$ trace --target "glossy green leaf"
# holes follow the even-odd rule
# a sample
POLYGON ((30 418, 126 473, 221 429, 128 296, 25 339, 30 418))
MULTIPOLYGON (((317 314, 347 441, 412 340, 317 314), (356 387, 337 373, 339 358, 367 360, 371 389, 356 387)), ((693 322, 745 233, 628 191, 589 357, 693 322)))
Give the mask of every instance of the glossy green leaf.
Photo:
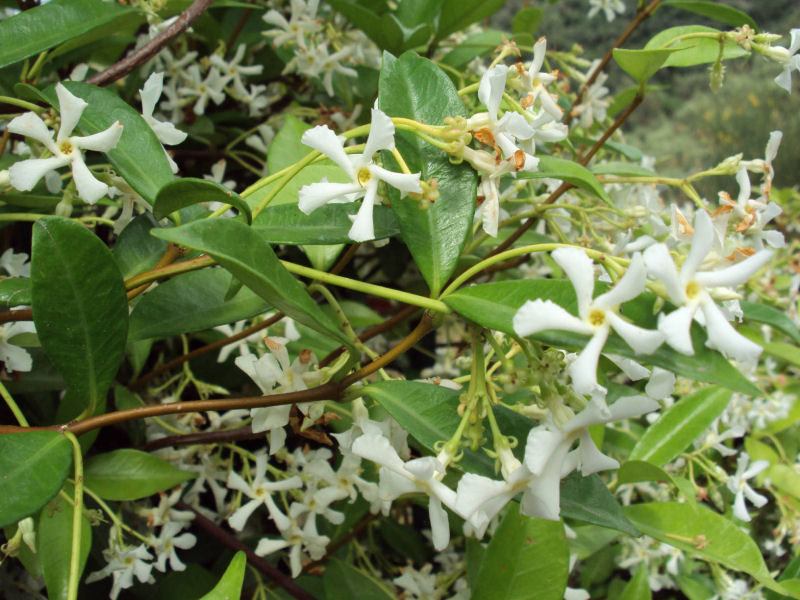
POLYGON ((128 326, 128 306, 124 284, 118 267, 106 245, 90 231, 76 222, 60 217, 44 217, 35 223, 33 233, 31 271, 33 316, 40 342, 48 357, 63 377, 69 392, 78 396, 85 405, 96 407, 104 397, 119 367, 124 351, 128 326))
MULTIPOLYGON (((681 52, 676 52, 667 58, 663 66, 688 67, 703 64, 711 64, 717 61, 720 53, 720 45, 717 39, 711 37, 703 38, 690 38, 684 37, 693 34, 721 34, 719 30, 708 27, 696 25, 686 25, 667 29, 658 33, 646 44, 645 49, 686 49, 681 52)), ((744 56, 749 53, 733 42, 727 40, 723 46, 723 60, 744 56)))
POLYGON ((540 7, 530 7, 521 8, 512 19, 512 32, 515 36, 515 40, 519 36, 523 36, 521 39, 531 44, 535 41, 534 36, 544 16, 544 12, 540 7))
MULTIPOLYGON (((779 582, 784 583, 792 580, 797 581, 800 576, 800 552, 797 552, 787 566, 782 571, 778 579, 779 582)), ((785 597, 771 590, 768 590, 765 595, 768 600, 780 600, 785 597)))
POLYGON ((234 556, 223 575, 215 587, 209 592, 203 596, 200 600, 234 600, 240 598, 247 564, 246 556, 244 552, 238 551, 234 556))
POLYGON ((758 303, 745 301, 739 301, 746 321, 752 321, 768 325, 791 338, 796 344, 800 344, 800 330, 788 316, 783 312, 770 306, 758 303))
POLYGON ((440 40, 452 33, 463 29, 475 22, 488 18, 504 6, 505 0, 443 0, 438 30, 436 34, 436 40, 440 40))
POLYGON ((176 211, 195 204, 209 202, 217 202, 230 205, 237 209, 240 215, 244 216, 248 224, 252 222, 252 216, 249 205, 235 192, 216 182, 208 180, 195 178, 183 178, 166 183, 158 192, 153 208, 153 213, 156 219, 161 219, 176 211))
MULTIPOLYGON (((163 148, 150 127, 138 111, 110 90, 75 81, 68 81, 63 83, 70 92, 86 101, 88 105, 83 112, 77 127, 83 134, 88 135, 103 131, 116 121, 123 124, 123 132, 115 148, 104 154, 110 161, 119 175, 140 195, 149 203, 153 204, 161 187, 173 180, 173 175, 163 148)), ((52 106, 59 107, 54 88, 52 85, 42 92, 52 106)))
POLYGON ((630 162, 612 161, 600 163, 592 167, 591 172, 596 175, 614 175, 619 176, 648 177, 656 177, 656 173, 649 169, 638 164, 630 162))
MULTIPOLYGON (((355 215, 359 207, 359 203, 326 204, 307 215, 303 213, 294 205, 270 206, 260 213, 253 224, 253 228, 266 242, 273 243, 319 245, 352 243, 348 233, 353 224, 350 216, 355 215)), ((384 206, 375 206, 373 212, 373 218, 375 239, 384 239, 398 234, 399 230, 391 209, 384 206)))
POLYGON ((381 49, 389 49, 396 51, 401 47, 403 35, 396 20, 391 19, 389 14, 380 15, 373 11, 369 3, 363 3, 352 0, 326 0, 332 7, 354 25, 361 30, 381 49))
POLYGON ((575 470, 561 481, 561 512, 563 516, 608 528, 615 529, 632 536, 637 536, 641 534, 636 528, 626 517, 621 507, 599 475, 595 474, 585 477, 575 470))
POLYGON ((197 221, 175 228, 154 230, 153 234, 163 239, 209 254, 222 266, 272 306, 301 323, 350 346, 351 342, 332 322, 307 293, 305 289, 280 263, 269 244, 262 239, 255 230, 238 221, 227 219, 212 219, 197 221))
MULTIPOLYGON (((477 285, 461 289, 443 298, 444 302, 460 314, 485 327, 513 335, 513 316, 526 301, 538 298, 551 300, 577 315, 577 303, 573 287, 568 280, 539 279, 533 280, 508 281, 477 285)), ((695 356, 685 356, 663 345, 651 355, 637 357, 630 347, 614 334, 610 337, 605 346, 608 352, 644 361, 696 380, 723 385, 731 389, 751 395, 760 395, 760 391, 719 353, 705 347, 705 334, 696 323, 692 328, 692 338, 695 356)), ((653 298, 645 294, 623 306, 622 313, 643 327, 654 328, 656 324, 652 309, 653 298)), ((530 337, 542 342, 571 350, 581 350, 586 344, 586 336, 560 331, 546 331, 530 337)))
MULTIPOLYGON (((39 517, 36 537, 37 553, 41 565, 49 600, 67 600, 72 540, 74 508, 70 502, 59 496, 43 509, 39 517)), ((86 516, 82 516, 79 569, 82 574, 91 547, 92 529, 86 516)), ((72 492, 71 487, 68 492, 71 498, 72 492)))
MULTIPOLYGON (((281 205, 297 205, 299 189, 303 186, 322 181, 325 177, 329 182, 340 183, 346 183, 351 181, 340 167, 323 162, 312 164, 304 168, 296 175, 289 180, 272 199, 268 204, 269 208, 281 205)), ((273 190, 273 185, 268 185, 250 194, 246 198, 248 205, 253 209, 260 204, 262 199, 273 190)))
POLYGON ((396 597, 393 591, 389 591, 384 583, 371 577, 360 570, 341 560, 334 558, 327 563, 323 579, 326 600, 351 600, 355 598, 366 600, 388 600, 396 597))
POLYGON ((113 249, 113 255, 120 269, 123 279, 127 279, 150 269, 154 268, 165 252, 168 246, 167 242, 150 235, 150 230, 158 226, 151 213, 143 213, 132 220, 120 234, 113 249))
POLYGON ((267 154, 267 166, 269 173, 275 173, 298 162, 313 150, 301 141, 302 134, 312 127, 289 113, 283 124, 276 134, 269 146, 267 154))
POLYGON ((136 500, 173 487, 183 482, 196 477, 196 473, 180 470, 157 456, 134 449, 122 449, 93 456, 86 461, 84 472, 84 480, 88 488, 106 500, 136 500))
MULTIPOLYGON (((625 513, 645 534, 700 558, 719 563, 731 569, 745 572, 765 586, 779 592, 787 592, 771 578, 760 551, 754 540, 734 523, 703 505, 698 505, 696 510, 685 504, 673 502, 643 503, 625 507, 625 513)), ((800 596, 786 594, 796 598, 800 596)))
POLYGON ((733 7, 717 2, 697 0, 667 0, 661 3, 661 7, 672 7, 704 16, 734 27, 738 27, 744 25, 748 25, 757 32, 759 29, 754 20, 747 14, 733 7))
POLYGON ((675 52, 680 52, 684 49, 640 49, 642 50, 615 48, 613 51, 613 58, 622 69, 635 80, 639 83, 642 84, 651 78, 664 64, 667 59, 675 52))
POLYGON ((617 473, 617 480, 620 484, 646 481, 661 482, 668 483, 678 488, 686 499, 689 504, 696 505, 696 500, 694 486, 687 480, 683 480, 689 483, 688 487, 682 482, 651 462, 636 460, 629 460, 623 463, 617 473))
POLYGON ((57 494, 68 474, 72 461, 72 446, 65 436, 60 433, 49 431, 36 431, 32 432, 0 435, 0 527, 11 525, 36 512, 57 494))
POLYGON ((530 600, 534 589, 537 600, 562 600, 566 586, 569 569, 569 554, 562 522, 528 517, 520 514, 518 504, 512 501, 498 528, 492 536, 480 567, 472 592, 472 598, 487 598, 509 600, 530 600))
POLYGON ((649 426, 632 451, 630 460, 643 460, 661 466, 667 463, 676 457, 713 423, 726 407, 732 395, 731 390, 716 386, 708 386, 690 395, 684 397, 662 413, 657 421, 649 426))
POLYGON ((187 273, 170 279, 142 296, 132 312, 129 336, 130 340, 167 337, 206 329, 248 318, 267 311, 270 307, 262 298, 247 288, 243 288, 230 300, 226 301, 225 296, 232 277, 225 269, 204 269, 199 271, 187 273))
POLYGON ((441 58, 441 63, 458 70, 462 69, 475 58, 489 53, 502 43, 503 32, 492 29, 487 29, 470 35, 463 41, 454 47, 441 58))
POLYGON ((649 569, 646 565, 642 565, 637 570, 632 579, 627 584, 618 600, 652 600, 652 595, 650 589, 649 578, 649 569))
POLYGON ((0 280, 0 307, 4 310, 18 306, 31 305, 31 279, 22 277, 10 277, 0 280))
POLYGON ((136 9, 100 0, 53 0, 48 3, 19 13, 0 22, 0 68, 17 62, 32 56, 108 23, 124 15, 136 12, 136 9))
POLYGON ((608 204, 612 206, 612 201, 602 186, 588 169, 573 161, 549 156, 540 156, 538 170, 534 172, 520 172, 516 174, 518 178, 540 179, 545 178, 552 178, 562 180, 594 194, 608 204))
MULTIPOLYGON (((477 189, 477 177, 473 169, 465 164, 455 165, 440 151, 410 134, 398 132, 395 142, 412 172, 420 172, 423 180, 435 179, 438 185, 439 198, 425 210, 421 209, 417 200, 409 197, 393 197, 391 204, 404 241, 434 295, 440 291, 454 270, 472 225, 477 189)), ((430 125, 441 125, 449 116, 466 116, 466 112, 454 86, 446 74, 432 62, 409 52, 397 58, 385 52, 380 80, 378 101, 380 108, 390 116, 411 118, 430 125)))

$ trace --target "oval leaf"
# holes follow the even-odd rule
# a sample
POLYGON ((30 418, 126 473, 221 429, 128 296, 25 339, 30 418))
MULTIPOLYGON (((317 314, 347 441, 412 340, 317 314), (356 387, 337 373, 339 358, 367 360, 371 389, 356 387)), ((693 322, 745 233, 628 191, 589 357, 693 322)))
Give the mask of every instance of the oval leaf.
POLYGON ((548 156, 540 156, 538 170, 534 172, 517 172, 517 178, 528 178, 532 179, 551 178, 558 179, 590 192, 602 199, 608 206, 613 206, 611 199, 592 173, 580 164, 569 160, 548 156))
POLYGON ((517 502, 511 502, 502 521, 492 537, 478 572, 472 594, 472 598, 487 598, 511 600, 523 600, 531 598, 533 589, 538 600, 561 600, 564 596, 569 570, 569 555, 563 525, 560 521, 553 521, 528 517, 520 514, 517 502))
MULTIPOLYGON (((45 507, 40 514, 36 536, 37 554, 40 561, 49 600, 67 600, 72 542, 73 520, 74 511, 72 503, 62 497, 58 497, 45 507)), ((79 577, 83 570, 91 547, 91 526, 86 517, 82 516, 79 565, 79 577)), ((72 494, 71 488, 67 493, 72 494)))
MULTIPOLYGON (((472 168, 465 164, 455 165, 440 150, 429 145, 413 135, 399 132, 396 137, 397 146, 412 172, 420 172, 423 180, 435 179, 438 184, 439 198, 425 210, 421 210, 416 199, 393 195, 391 206, 398 223, 402 237, 433 294, 437 295, 454 270, 472 225, 477 189, 477 176, 472 168)), ((389 116, 411 118, 430 125, 441 125, 447 117, 466 116, 464 107, 453 84, 446 74, 432 62, 408 51, 398 58, 384 52, 379 88, 378 104, 389 116)), ((392 161, 389 154, 384 160, 392 161)))
POLYGON ((309 295, 304 288, 280 263, 269 244, 260 238, 256 231, 240 222, 229 219, 208 219, 190 223, 176 228, 152 230, 153 235, 211 255, 217 262, 271 305, 301 323, 350 346, 351 342, 330 320, 309 295))
MULTIPOLYGON (((123 132, 115 148, 105 154, 110 160, 115 169, 135 191, 151 204, 155 202, 159 189, 173 180, 173 174, 163 148, 154 133, 140 113, 111 91, 81 82, 67 81, 63 85, 74 95, 86 101, 88 105, 83 112, 77 127, 84 135, 91 135, 104 130, 117 120, 123 124, 123 132)), ((53 85, 42 92, 52 106, 59 107, 53 85)))
POLYGON ((245 570, 247 564, 245 552, 238 551, 234 556, 222 577, 214 588, 208 593, 203 596, 200 600, 233 600, 241 597, 242 586, 244 581, 245 570))
POLYGON ((662 482, 668 483, 678 488, 689 504, 693 505, 696 504, 695 489, 693 484, 687 479, 678 477, 674 477, 659 467, 649 462, 637 460, 630 460, 621 465, 617 473, 617 480, 619 484, 647 481, 662 482))
POLYGON ((124 284, 117 265, 105 244, 82 225, 62 217, 45 217, 35 223, 33 233, 31 271, 33 316, 40 342, 48 357, 61 374, 70 393, 79 397, 84 405, 95 408, 105 396, 119 366, 124 351, 128 326, 128 306, 124 284))
MULTIPOLYGON (((573 287, 568 280, 541 279, 498 282, 473 286, 461 289, 443 298, 444 302, 460 314, 485 327, 509 334, 515 334, 512 323, 514 315, 526 300, 539 298, 552 301, 577 315, 577 303, 573 287)), ((695 356, 685 356, 663 344, 655 353, 638 358, 630 347, 615 334, 610 337, 605 346, 607 352, 636 359, 640 359, 679 374, 696 380, 723 385, 731 389, 751 395, 760 395, 760 391, 719 353, 705 347, 705 334, 696 323, 692 328, 692 338, 695 356)), ((652 309, 653 298, 643 295, 625 304, 623 313, 641 326, 652 328, 656 325, 652 309)), ((586 336, 560 331, 546 331, 530 337, 546 343, 571 350, 580 350, 586 345, 586 336)))
POLYGON ((625 587, 619 600, 651 600, 652 598, 649 581, 649 571, 648 567, 643 565, 638 568, 634 576, 625 587))
POLYGON ((634 50, 615 48, 613 51, 613 58, 625 72, 629 74, 633 79, 642 84, 652 77, 663 65, 673 52, 679 52, 683 50, 682 48, 672 49, 648 49, 634 50))
POLYGON ((123 279, 127 279, 155 267, 167 249, 168 245, 165 241, 150 235, 150 230, 158 226, 150 213, 143 213, 132 220, 119 235, 113 250, 113 255, 120 269, 123 279))
POLYGON ((244 218, 249 225, 252 221, 252 215, 249 205, 237 194, 217 182, 195 178, 182 178, 168 183, 159 190, 153 208, 153 213, 156 219, 162 219, 174 212, 189 206, 203 202, 217 202, 235 207, 244 218))
POLYGON ((740 301, 740 305, 742 309, 745 319, 765 324, 783 333, 792 339, 796 344, 800 344, 800 330, 788 316, 783 312, 770 306, 753 302, 744 301, 740 301))
POLYGON ((49 431, 36 431, 34 432, 7 434, 0 436, 0 527, 11 525, 36 512, 57 494, 68 474, 72 461, 72 446, 65 436, 57 432, 49 431))
POLYGON ((0 68, 18 62, 92 30, 124 15, 136 12, 136 9, 98 0, 54 0, 50 2, 19 13, 0 22, 0 68))
POLYGON ((720 22, 736 27, 742 26, 746 24, 756 31, 758 31, 758 27, 754 20, 747 14, 733 7, 716 2, 697 0, 667 0, 661 4, 662 7, 667 6, 705 16, 720 22))
POLYGON ((650 426, 639 440, 631 453, 630 460, 644 460, 660 467, 675 458, 705 430, 710 426, 726 407, 732 395, 731 390, 716 386, 710 386, 681 399, 663 413, 655 423, 650 426))
POLYGON ((87 487, 106 500, 136 500, 173 487, 196 476, 196 474, 180 470, 169 463, 151 454, 133 449, 122 449, 90 457, 85 464, 84 479, 87 487))
POLYGON ((0 279, 0 307, 4 310, 18 306, 31 305, 31 280, 28 278, 19 277, 0 279))
MULTIPOLYGON (((682 52, 677 52, 669 56, 663 66, 684 67, 715 63, 719 57, 720 46, 717 39, 709 38, 686 38, 682 37, 696 33, 709 33, 720 34, 721 32, 713 28, 696 25, 690 25, 671 28, 660 32, 650 39, 644 49, 686 49, 682 52)), ((722 60, 748 55, 747 51, 731 41, 725 41, 723 48, 722 60)))

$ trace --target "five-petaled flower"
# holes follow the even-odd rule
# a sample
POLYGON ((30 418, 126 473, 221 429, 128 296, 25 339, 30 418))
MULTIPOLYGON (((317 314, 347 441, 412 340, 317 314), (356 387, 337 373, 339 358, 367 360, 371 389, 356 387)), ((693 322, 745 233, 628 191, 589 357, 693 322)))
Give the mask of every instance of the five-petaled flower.
POLYGON ((94 204, 108 192, 108 185, 96 179, 84 162, 81 150, 90 150, 107 152, 115 147, 122 133, 123 125, 117 120, 105 130, 95 134, 86 136, 71 136, 72 133, 88 103, 68 91, 60 82, 55 87, 60 107, 61 123, 57 136, 53 140, 53 134, 39 116, 33 112, 26 113, 12 120, 8 125, 8 131, 32 138, 42 143, 52 156, 45 158, 37 158, 20 161, 12 165, 9 169, 10 182, 13 187, 21 191, 30 191, 42 177, 49 172, 70 164, 79 197, 89 204, 94 204))

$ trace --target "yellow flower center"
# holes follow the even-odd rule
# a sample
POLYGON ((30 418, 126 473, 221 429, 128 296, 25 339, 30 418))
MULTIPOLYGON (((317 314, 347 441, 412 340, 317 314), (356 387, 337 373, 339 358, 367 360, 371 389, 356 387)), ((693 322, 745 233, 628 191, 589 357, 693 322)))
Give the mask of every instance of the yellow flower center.
POLYGON ((687 297, 691 300, 695 298, 699 294, 701 290, 700 286, 694 281, 692 281, 687 284, 685 291, 687 297))
POLYGON ((357 174, 357 179, 360 186, 365 187, 371 178, 371 173, 367 167, 362 167, 357 174))
POLYGON ((605 322, 605 315, 604 311, 594 310, 590 312, 588 319, 591 324, 596 327, 603 325, 605 322))
POLYGON ((60 143, 59 149, 61 153, 67 155, 72 153, 74 149, 73 145, 68 139, 60 143))

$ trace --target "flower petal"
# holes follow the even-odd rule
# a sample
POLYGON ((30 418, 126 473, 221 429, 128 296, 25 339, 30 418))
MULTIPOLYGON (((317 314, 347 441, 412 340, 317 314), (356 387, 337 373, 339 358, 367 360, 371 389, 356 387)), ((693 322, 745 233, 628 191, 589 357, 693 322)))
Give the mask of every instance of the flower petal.
POLYGON ((502 64, 498 64, 485 72, 480 81, 478 93, 479 100, 486 106, 491 119, 496 120, 503 93, 504 93, 508 67, 502 64))
POLYGON ((429 504, 429 517, 431 525, 432 537, 434 548, 438 551, 442 551, 448 546, 450 536, 448 515, 442 506, 441 501, 435 497, 430 497, 429 504))
POLYGON ((606 318, 616 333, 622 337, 625 341, 634 351, 637 355, 642 354, 651 354, 664 342, 664 336, 660 331, 644 329, 624 319, 615 313, 609 311, 606 314, 606 318))
POLYGON ((618 461, 602 453, 597 447, 587 429, 582 429, 580 436, 580 447, 576 450, 578 458, 578 465, 583 476, 587 476, 597 472, 605 470, 618 469, 620 465, 618 461))
POLYGON ((598 384, 596 374, 599 356, 608 336, 609 330, 608 324, 598 329, 573 363, 571 363, 568 370, 573 384, 574 391, 579 394, 590 394, 604 388, 598 384))
POLYGON ((55 156, 42 159, 30 159, 17 162, 10 166, 8 170, 11 185, 16 189, 20 191, 30 191, 45 174, 65 165, 68 164, 68 160, 55 156))
POLYGON ((661 399, 665 398, 673 393, 676 380, 675 374, 659 367, 654 367, 651 377, 645 387, 645 391, 648 396, 655 399, 661 399))
POLYGON ((550 255, 555 261, 566 273, 572 283, 576 293, 578 302, 578 312, 581 318, 586 318, 588 314, 588 308, 591 303, 594 286, 594 274, 593 263, 584 250, 572 247, 555 249, 550 255))
POLYGON ((362 188, 356 183, 336 183, 324 181, 303 186, 299 191, 299 196, 298 207, 304 214, 309 214, 321 206, 333 200, 345 197, 349 194, 362 192, 362 188))
POLYGON ((666 343, 675 350, 689 356, 694 355, 694 351, 690 334, 690 329, 693 317, 694 310, 687 307, 681 307, 667 315, 662 313, 659 317, 658 326, 658 330, 664 335, 666 343))
POLYGON ((394 172, 375 165, 370 165, 369 170, 372 175, 401 191, 408 193, 423 193, 420 184, 421 173, 415 173, 407 174, 394 172))
POLYGON ((367 186, 365 195, 357 214, 353 220, 353 224, 348 233, 348 237, 357 242, 363 242, 375 239, 373 217, 373 208, 377 192, 377 180, 371 179, 367 186))
POLYGON ((164 74, 153 72, 146 81, 142 89, 139 90, 141 98, 142 110, 143 117, 152 116, 155 106, 163 91, 163 78, 164 74))
POLYGON ((641 253, 635 253, 627 270, 621 279, 607 292, 597 297, 592 304, 592 307, 601 310, 605 310, 613 307, 635 298, 641 294, 645 287, 646 283, 646 272, 643 259, 641 253))
POLYGON ((691 247, 688 255, 680 270, 680 280, 684 282, 690 281, 693 277, 703 260, 708 254, 713 246, 715 233, 713 223, 707 211, 703 210, 698 210, 695 216, 694 223, 694 232, 691 247))
POLYGON ((306 131, 302 134, 301 141, 305 144, 327 156, 343 169, 352 180, 356 181, 356 174, 350 159, 343 149, 343 145, 345 138, 337 136, 333 130, 324 125, 320 125, 306 131))
POLYGON ((395 146, 394 139, 395 130, 394 125, 390 118, 382 111, 376 108, 371 108, 371 119, 370 132, 364 148, 363 157, 366 162, 370 162, 374 154, 381 150, 394 150, 395 146))
POLYGON ((11 120, 8 124, 7 128, 9 132, 32 138, 42 143, 48 150, 54 154, 58 154, 58 149, 53 140, 53 134, 47 127, 41 118, 35 112, 27 112, 11 120))
POLYGON ((679 279, 674 261, 670 255, 669 250, 665 244, 659 243, 646 248, 643 254, 643 258, 646 266, 647 272, 651 277, 663 283, 670 299, 676 304, 684 304, 687 300, 684 288, 681 284, 679 279))
POLYGON ((116 121, 105 130, 92 135, 80 137, 74 135, 71 139, 78 148, 103 152, 107 152, 115 147, 119 140, 123 130, 123 125, 118 121, 116 121))
POLYGON ((57 141, 61 142, 70 136, 88 103, 82 99, 74 95, 62 84, 59 83, 54 87, 58 98, 61 120, 61 124, 58 132, 57 141))
POLYGON ((522 337, 547 330, 562 330, 589 335, 594 331, 589 324, 571 314, 563 308, 550 300, 537 299, 533 301, 528 300, 515 314, 512 321, 515 332, 522 337))
POLYGON ((762 250, 738 263, 720 270, 697 273, 695 279, 698 283, 704 287, 717 287, 721 286, 728 287, 737 286, 746 282, 762 267, 772 258, 773 250, 762 250))
POLYGON ((534 475, 541 475, 552 456, 558 447, 565 439, 564 435, 561 432, 552 430, 545 426, 539 426, 534 428, 529 432, 526 444, 524 462, 525 467, 534 475))
POLYGON ((756 362, 762 351, 761 347, 738 333, 728 321, 720 309, 713 300, 709 299, 701 305, 706 321, 706 330, 708 334, 706 346, 720 351, 727 357, 731 357, 738 361, 752 364, 756 362))
POLYGON ((94 204, 108 192, 108 185, 96 179, 85 164, 79 155, 72 162, 71 166, 74 181, 80 198, 89 204, 94 204))

